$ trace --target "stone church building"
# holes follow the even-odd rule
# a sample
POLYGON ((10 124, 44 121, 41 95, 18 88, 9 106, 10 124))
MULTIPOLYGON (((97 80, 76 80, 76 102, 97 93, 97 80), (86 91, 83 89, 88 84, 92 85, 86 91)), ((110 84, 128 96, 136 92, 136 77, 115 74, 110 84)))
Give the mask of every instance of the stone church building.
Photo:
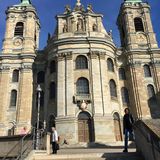
POLYGON ((124 0, 121 4, 117 21, 117 25, 119 29, 121 42, 121 47, 118 48, 115 44, 112 37, 112 31, 108 32, 104 29, 102 14, 95 13, 92 5, 88 5, 86 9, 79 0, 75 1, 75 7, 66 6, 64 13, 56 15, 56 19, 57 25, 53 34, 48 36, 47 45, 42 51, 38 50, 39 41, 40 23, 36 10, 30 0, 21 0, 20 4, 14 5, 7 8, 6 13, 6 29, 3 41, 2 51, 0 55, 0 135, 5 136, 12 133, 19 134, 20 130, 25 126, 28 130, 37 123, 38 104, 40 104, 40 128, 44 123, 48 131, 52 126, 56 126, 61 139, 66 139, 70 144, 82 142, 113 142, 122 140, 123 130, 122 121, 125 107, 129 107, 135 119, 160 118, 160 52, 152 25, 150 14, 150 8, 149 4, 140 0, 124 0), (38 98, 37 87, 39 83, 42 90, 38 98))

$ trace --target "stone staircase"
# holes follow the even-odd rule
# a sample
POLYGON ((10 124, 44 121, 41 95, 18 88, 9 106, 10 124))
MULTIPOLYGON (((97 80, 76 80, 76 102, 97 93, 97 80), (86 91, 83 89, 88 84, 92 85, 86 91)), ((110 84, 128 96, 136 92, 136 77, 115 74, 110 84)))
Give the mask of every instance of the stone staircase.
POLYGON ((47 155, 45 151, 35 151, 31 152, 29 156, 26 160, 144 160, 139 153, 137 153, 135 148, 133 148, 129 149, 129 153, 124 153, 122 152, 123 148, 121 147, 115 147, 111 148, 73 148, 75 149, 69 148, 61 149, 59 150, 57 155, 52 154, 48 155, 47 155))

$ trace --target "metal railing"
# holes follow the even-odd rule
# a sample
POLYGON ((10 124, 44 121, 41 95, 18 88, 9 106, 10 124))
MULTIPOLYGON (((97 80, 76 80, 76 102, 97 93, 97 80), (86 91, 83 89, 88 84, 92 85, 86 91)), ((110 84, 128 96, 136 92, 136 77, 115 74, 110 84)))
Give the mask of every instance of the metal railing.
MULTIPOLYGON (((21 140, 15 145, 11 148, 11 149, 5 156, 2 160, 21 160, 25 159, 32 150, 36 149, 36 138, 37 132, 36 128, 33 127, 27 134, 23 136, 21 140)), ((44 150, 42 149, 46 149, 45 147, 45 143, 44 138, 45 140, 45 134, 44 130, 38 130, 39 134, 39 149, 44 150)))

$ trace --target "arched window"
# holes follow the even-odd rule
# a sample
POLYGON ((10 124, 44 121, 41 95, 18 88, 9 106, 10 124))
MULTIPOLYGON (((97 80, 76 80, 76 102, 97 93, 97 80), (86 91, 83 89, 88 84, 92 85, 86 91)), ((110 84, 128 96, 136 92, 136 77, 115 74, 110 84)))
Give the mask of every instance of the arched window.
POLYGON ((110 88, 110 93, 111 97, 117 97, 117 93, 116 84, 114 80, 110 80, 109 84, 110 88))
POLYGON ((77 81, 76 86, 76 90, 78 95, 90 94, 89 93, 89 83, 87 79, 85 78, 79 78, 77 81))
POLYGON ((77 57, 76 60, 76 69, 87 69, 88 67, 88 62, 86 57, 81 55, 77 57))
POLYGON ((18 82, 19 80, 19 70, 14 70, 12 76, 12 82, 18 82))
POLYGON ((144 32, 144 29, 142 19, 138 17, 137 16, 134 20, 135 30, 137 33, 139 31, 144 32))
POLYGON ((57 69, 56 65, 56 61, 54 60, 50 62, 50 73, 55 73, 56 71, 56 67, 57 69))
POLYGON ((152 75, 151 76, 151 71, 149 65, 144 65, 143 69, 144 67, 144 73, 145 77, 151 77, 152 75))
POLYGON ((123 68, 119 68, 119 79, 122 80, 126 80, 126 78, 125 69, 123 68))
POLYGON ((114 72, 114 65, 112 59, 108 58, 107 61, 108 70, 112 72, 114 72))
POLYGON ((129 104, 129 96, 127 88, 123 87, 121 89, 122 100, 123 104, 129 104))
POLYGON ((50 99, 55 99, 56 97, 56 86, 55 82, 51 82, 50 87, 50 99))
POLYGON ((154 86, 150 84, 147 86, 148 93, 148 97, 151 98, 155 97, 155 93, 154 86))
POLYGON ((22 22, 18 22, 16 25, 14 33, 14 36, 19 36, 23 37, 24 24, 22 22))
POLYGON ((38 71, 37 78, 37 82, 38 84, 46 82, 45 81, 45 72, 44 71, 40 71, 39 73, 38 71))
POLYGON ((12 90, 11 93, 10 103, 10 107, 16 107, 17 99, 17 91, 16 90, 12 90))

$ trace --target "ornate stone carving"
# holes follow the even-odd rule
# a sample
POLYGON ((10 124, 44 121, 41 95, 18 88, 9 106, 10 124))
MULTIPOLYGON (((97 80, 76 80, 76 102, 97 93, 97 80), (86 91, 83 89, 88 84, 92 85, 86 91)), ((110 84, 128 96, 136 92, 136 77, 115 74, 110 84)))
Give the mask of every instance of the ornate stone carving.
POLYGON ((15 39, 13 43, 16 47, 18 47, 22 46, 23 42, 22 38, 19 37, 15 39))
POLYGON ((3 66, 4 65, 0 66, 0 70, 5 71, 9 71, 10 70, 10 66, 5 65, 3 66))
POLYGON ((32 64, 22 64, 22 67, 20 67, 24 70, 32 70, 32 64))
POLYGON ((65 22, 63 29, 63 33, 69 32, 68 31, 68 27, 66 23, 65 22))

